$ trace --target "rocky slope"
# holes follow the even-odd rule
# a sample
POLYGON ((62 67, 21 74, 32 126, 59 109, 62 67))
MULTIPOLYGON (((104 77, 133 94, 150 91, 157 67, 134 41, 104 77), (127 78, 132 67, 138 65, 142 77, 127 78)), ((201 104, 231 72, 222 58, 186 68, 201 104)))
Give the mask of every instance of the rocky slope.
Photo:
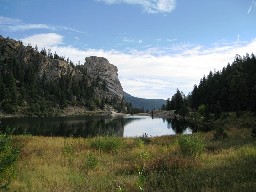
POLYGON ((55 115, 67 107, 79 107, 83 110, 94 110, 98 109, 105 110, 113 110, 122 111, 123 90, 120 82, 118 78, 118 72, 117 67, 109 63, 107 59, 94 56, 85 58, 85 63, 81 65, 74 65, 70 60, 66 60, 55 53, 48 52, 44 49, 40 51, 30 46, 24 46, 22 42, 0 36, 0 113, 22 114, 55 115))

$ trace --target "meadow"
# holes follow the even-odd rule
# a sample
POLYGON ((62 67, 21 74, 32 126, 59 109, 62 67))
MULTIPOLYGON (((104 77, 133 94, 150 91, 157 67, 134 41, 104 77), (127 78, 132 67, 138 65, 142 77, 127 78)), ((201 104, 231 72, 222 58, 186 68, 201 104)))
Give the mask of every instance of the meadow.
POLYGON ((127 138, 107 137, 85 138, 43 137, 26 135, 20 136, 14 136, 15 144, 23 144, 17 164, 15 177, 5 191, 12 191, 32 192, 41 191, 121 191, 214 191, 255 191, 256 187, 256 139, 251 136, 251 129, 245 129, 232 128, 226 129, 227 137, 216 139, 214 136, 215 132, 211 132, 189 135, 165 136, 161 137, 149 138, 146 135, 139 138, 127 138))

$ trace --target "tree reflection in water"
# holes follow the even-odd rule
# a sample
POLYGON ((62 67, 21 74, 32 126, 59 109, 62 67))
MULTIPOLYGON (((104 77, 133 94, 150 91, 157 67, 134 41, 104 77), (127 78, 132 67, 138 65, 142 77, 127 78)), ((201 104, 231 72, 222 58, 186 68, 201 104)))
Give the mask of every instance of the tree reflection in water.
POLYGON ((188 121, 184 120, 170 119, 166 119, 167 123, 167 125, 168 129, 172 128, 175 133, 178 134, 184 133, 186 129, 190 127, 190 123, 189 125, 188 121))
POLYGON ((101 136, 105 135, 123 137, 123 134, 125 125, 137 119, 121 118, 110 118, 88 117, 56 117, 52 118, 24 118, 2 119, 0 126, 0 131, 4 132, 9 127, 14 128, 14 134, 27 134, 45 136, 50 136, 81 137, 93 137, 101 135, 101 136))
POLYGON ((143 130, 143 133, 149 132, 151 136, 157 135, 183 133, 189 126, 186 121, 179 121, 175 119, 172 120, 168 119, 158 119, 160 118, 152 119, 149 117, 133 116, 124 118, 82 117, 64 117, 42 118, 19 118, 1 119, 0 128, 0 132, 5 132, 6 128, 10 127, 15 129, 14 134, 27 134, 45 136, 83 137, 87 137, 104 136, 114 136, 123 137, 125 133, 124 132, 126 126, 127 130, 132 132, 131 134, 133 137, 142 135, 141 131, 143 130), (175 131, 167 131, 166 124, 167 124, 168 129, 172 129, 175 131))

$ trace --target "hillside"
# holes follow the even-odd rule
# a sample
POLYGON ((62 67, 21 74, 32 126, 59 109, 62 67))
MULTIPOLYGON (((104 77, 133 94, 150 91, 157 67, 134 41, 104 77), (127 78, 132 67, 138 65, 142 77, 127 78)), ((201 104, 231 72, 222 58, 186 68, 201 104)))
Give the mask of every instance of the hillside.
POLYGON ((141 109, 141 108, 145 108, 143 109, 146 110, 161 109, 164 103, 165 105, 166 103, 166 101, 162 99, 147 99, 135 97, 125 92, 124 93, 124 99, 127 103, 131 103, 133 107, 141 109))
POLYGON ((237 55, 233 63, 229 64, 220 71, 214 72, 210 72, 207 77, 204 76, 200 81, 199 85, 195 85, 193 90, 189 98, 192 109, 197 109, 201 105, 206 105, 209 112, 214 113, 227 112, 236 111, 237 113, 240 111, 247 111, 256 112, 256 72, 256 58, 254 54, 248 55, 242 57, 237 55))
POLYGON ((109 63, 107 59, 93 56, 85 58, 85 63, 81 65, 74 65, 73 62, 60 56, 55 53, 51 53, 51 49, 47 51, 43 48, 40 52, 37 47, 24 46, 22 42, 0 36, 0 115, 12 114, 13 115, 35 115, 39 116, 58 115, 63 115, 75 113, 81 113, 88 110, 113 110, 122 111, 122 106, 123 90, 119 80, 116 66, 109 63))

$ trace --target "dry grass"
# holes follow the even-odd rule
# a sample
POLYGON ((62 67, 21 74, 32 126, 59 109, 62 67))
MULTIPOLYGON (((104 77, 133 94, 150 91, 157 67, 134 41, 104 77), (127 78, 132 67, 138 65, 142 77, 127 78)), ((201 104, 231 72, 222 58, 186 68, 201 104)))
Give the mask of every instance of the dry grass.
POLYGON ((233 191, 239 191, 241 190, 252 191, 256 188, 256 164, 252 161, 256 159, 256 143, 255 139, 251 137, 249 129, 231 129, 227 131, 229 136, 226 140, 220 141, 213 141, 213 132, 203 134, 206 144, 206 149, 200 157, 191 159, 191 158, 180 155, 178 144, 174 136, 151 138, 149 143, 145 144, 142 140, 128 138, 124 139, 120 138, 121 144, 121 148, 111 148, 107 151, 101 150, 92 146, 93 138, 74 138, 19 136, 15 137, 16 142, 24 144, 18 163, 18 169, 16 178, 9 187, 10 191, 27 191, 31 192, 36 191, 113 191, 140 191, 141 188, 145 191, 191 191, 191 189, 197 191, 220 191, 230 189, 233 191))

